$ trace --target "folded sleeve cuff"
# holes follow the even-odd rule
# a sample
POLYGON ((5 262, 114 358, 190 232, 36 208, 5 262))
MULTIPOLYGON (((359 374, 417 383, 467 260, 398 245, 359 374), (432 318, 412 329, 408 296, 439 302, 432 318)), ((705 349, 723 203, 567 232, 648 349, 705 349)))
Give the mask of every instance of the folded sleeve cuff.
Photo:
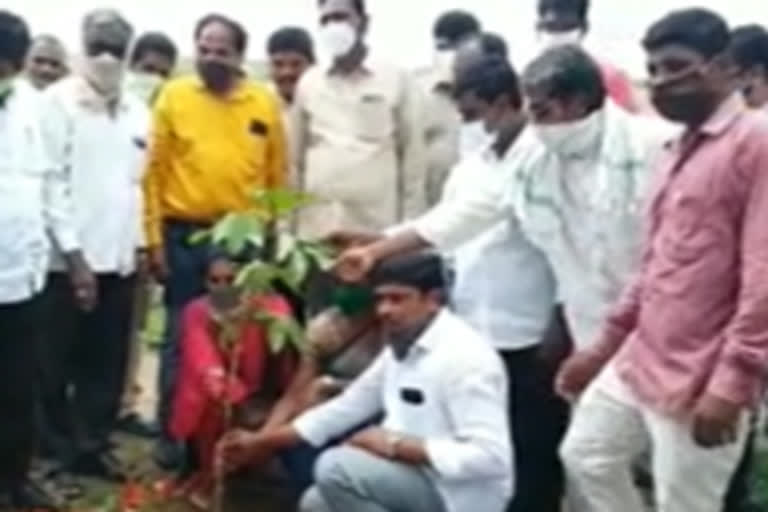
POLYGON ((753 375, 741 369, 736 368, 732 365, 723 363, 714 373, 709 386, 709 393, 712 395, 732 403, 746 407, 751 407, 759 403, 764 387, 764 378, 760 375, 753 375))
POLYGON ((456 456, 456 444, 453 440, 437 439, 429 439, 425 441, 425 448, 432 466, 439 475, 448 480, 455 479, 459 479, 461 476, 460 472, 461 468, 456 456))
POLYGON ((296 419, 293 423, 294 428, 302 439, 314 447, 319 448, 329 443, 330 437, 324 430, 311 410, 296 419))
POLYGON ((80 249, 80 245, 74 232, 74 231, 67 229, 57 229, 54 233, 56 244, 62 253, 70 253, 80 249))

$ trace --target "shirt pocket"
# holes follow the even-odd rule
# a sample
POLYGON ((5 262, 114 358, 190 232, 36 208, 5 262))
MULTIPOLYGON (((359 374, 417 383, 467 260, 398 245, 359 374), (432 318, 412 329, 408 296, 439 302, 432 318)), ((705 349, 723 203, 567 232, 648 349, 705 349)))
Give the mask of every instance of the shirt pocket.
POLYGON ((128 152, 128 157, 134 170, 132 178, 135 184, 139 184, 142 182, 146 169, 148 161, 147 146, 148 143, 145 135, 134 135, 130 137, 130 143, 128 152))
POLYGON ((248 162, 249 168, 252 173, 260 173, 268 161, 268 154, 269 150, 268 137, 266 134, 255 134, 249 133, 246 142, 246 157, 248 162))
POLYGON ((717 242, 716 231, 713 226, 712 219, 714 205, 710 199, 701 195, 678 192, 673 193, 669 206, 662 220, 662 234, 660 238, 661 250, 672 262, 680 266, 687 266, 701 260, 704 252, 714 246, 717 242))
POLYGON ((355 123, 357 135, 361 140, 368 141, 379 141, 391 137, 394 131, 394 110, 391 102, 385 94, 378 92, 364 92, 356 98, 353 108, 356 115, 355 123))

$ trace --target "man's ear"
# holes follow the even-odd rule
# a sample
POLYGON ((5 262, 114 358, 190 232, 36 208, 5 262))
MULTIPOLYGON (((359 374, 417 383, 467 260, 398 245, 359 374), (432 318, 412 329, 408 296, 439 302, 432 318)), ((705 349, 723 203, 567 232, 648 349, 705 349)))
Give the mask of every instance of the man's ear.
POLYGON ((426 295, 428 300, 436 305, 438 309, 444 305, 448 303, 448 295, 446 290, 442 289, 436 289, 429 291, 426 295))
POLYGON ((360 26, 360 32, 363 36, 367 35, 370 23, 370 19, 369 15, 366 14, 362 16, 360 26))

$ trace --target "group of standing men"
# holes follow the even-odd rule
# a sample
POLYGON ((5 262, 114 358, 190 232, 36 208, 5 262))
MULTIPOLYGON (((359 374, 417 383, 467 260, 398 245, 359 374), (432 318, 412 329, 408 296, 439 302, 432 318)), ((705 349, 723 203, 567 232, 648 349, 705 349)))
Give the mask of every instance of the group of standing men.
MULTIPOLYGON (((163 83, 175 65, 176 49, 162 34, 148 34, 133 41, 133 27, 114 10, 93 11, 82 23, 82 60, 65 79, 64 51, 51 36, 31 40, 23 19, 0 12, 0 372, 8 378, 0 396, 0 445, 0 504, 23 508, 53 507, 53 501, 27 479, 35 451, 55 461, 52 476, 63 492, 77 491, 70 475, 123 476, 110 440, 130 378, 131 344, 144 269, 163 285, 168 325, 161 357, 158 460, 173 464, 178 448, 166 431, 179 358, 179 319, 183 308, 202 293, 208 248, 189 239, 228 212, 248 208, 251 190, 293 184, 324 200, 300 213, 295 227, 301 235, 361 245, 342 254, 338 270, 344 279, 361 280, 380 261, 433 245, 454 267, 451 308, 481 336, 444 312, 431 295, 417 330, 409 325, 389 354, 345 394, 272 437, 236 436, 221 451, 239 456, 304 440, 321 444, 355 426, 338 420, 365 412, 390 412, 385 427, 320 460, 304 510, 464 512, 467 502, 484 512, 512 511, 557 512, 565 493, 574 512, 642 511, 630 470, 638 457, 651 452, 656 508, 661 512, 721 512, 732 476, 741 459, 768 365, 768 243, 759 222, 768 207, 765 149, 768 124, 746 107, 738 92, 757 104, 766 90, 766 33, 756 26, 731 33, 719 15, 699 8, 674 12, 652 26, 642 42, 648 54, 651 95, 660 114, 685 130, 632 114, 637 105, 628 79, 605 62, 598 63, 578 46, 588 29, 588 0, 539 0, 537 30, 546 49, 517 77, 503 39, 483 31, 473 15, 453 10, 435 23, 435 64, 422 83, 405 70, 379 61, 364 41, 370 20, 363 0, 319 0, 320 37, 332 60, 317 66, 312 41, 302 28, 282 28, 268 40, 274 88, 250 81, 242 70, 249 37, 240 24, 222 15, 209 15, 195 26, 196 74, 163 83), (504 386, 496 359, 471 343, 474 338, 490 340, 505 365, 504 386), (466 338, 466 344, 450 348, 451 335, 466 338), (475 380, 461 373, 462 354, 475 380), (572 338, 577 350, 563 363, 572 338), (432 392, 446 403, 431 404, 432 392)), ((438 285, 432 259, 406 264, 385 279, 432 292, 438 285)), ((394 318, 406 299, 391 289, 382 291, 377 314, 394 318)))

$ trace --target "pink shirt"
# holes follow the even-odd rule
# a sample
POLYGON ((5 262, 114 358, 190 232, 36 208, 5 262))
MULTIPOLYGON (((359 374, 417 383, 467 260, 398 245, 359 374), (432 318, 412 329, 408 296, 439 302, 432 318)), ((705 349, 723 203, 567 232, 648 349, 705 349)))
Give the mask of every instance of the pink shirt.
POLYGON ((601 61, 599 64, 604 84, 608 94, 614 102, 629 112, 636 112, 636 104, 635 104, 632 84, 626 75, 622 71, 608 63, 601 61))
POLYGON ((768 363, 768 124, 760 115, 746 111, 737 97, 730 98, 695 134, 689 134, 669 145, 658 172, 660 182, 649 211, 642 268, 608 321, 597 348, 608 350, 621 345, 614 362, 621 376, 642 401, 662 412, 686 415, 705 392, 746 407, 758 403, 768 363))

